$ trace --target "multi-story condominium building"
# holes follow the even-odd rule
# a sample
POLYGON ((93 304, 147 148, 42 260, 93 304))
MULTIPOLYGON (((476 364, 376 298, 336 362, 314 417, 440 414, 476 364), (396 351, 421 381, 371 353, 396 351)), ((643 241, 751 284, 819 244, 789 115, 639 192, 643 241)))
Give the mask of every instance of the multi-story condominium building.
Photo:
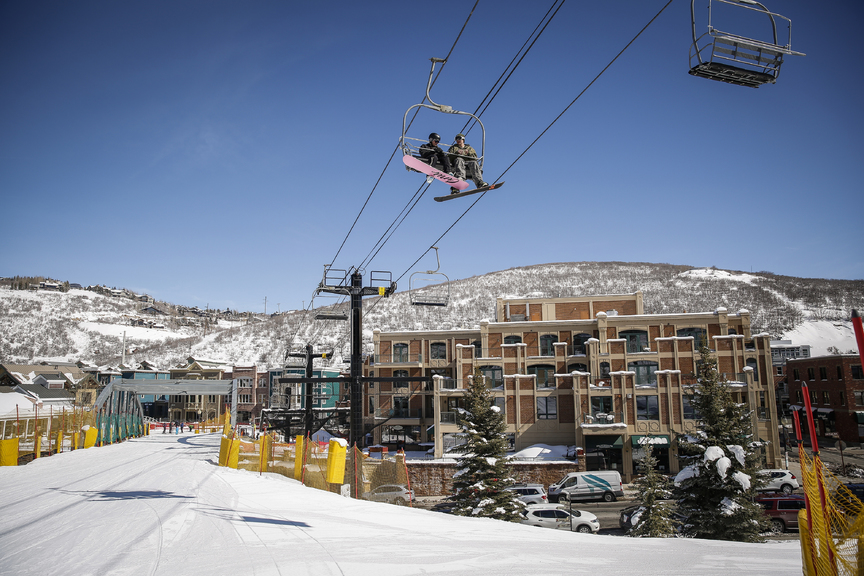
MULTIPOLYGON (((793 410, 803 410, 804 402, 802 383, 806 383, 810 398, 817 435, 824 436, 857 444, 864 441, 864 373, 860 356, 856 354, 841 354, 788 360, 786 364, 791 406, 793 410)), ((807 417, 801 419, 806 438, 807 417)))
MULTIPOLYGON (((216 418, 225 411, 225 406, 230 404, 230 398, 217 394, 211 395, 197 394, 195 395, 173 395, 169 397, 168 414, 170 420, 193 422, 216 418)), ((170 370, 171 379, 204 380, 217 380, 226 379, 226 373, 230 373, 232 368, 223 362, 198 358, 188 357, 186 367, 174 368, 170 370)))
POLYGON ((772 340, 770 344, 772 355, 772 366, 777 402, 778 413, 781 418, 790 418, 790 405, 786 363, 788 359, 805 358, 811 357, 811 346, 806 344, 802 345, 794 345, 791 340, 772 340))
POLYGON ((695 431, 697 422, 687 394, 695 383, 699 343, 706 343, 717 360, 720 373, 732 383, 735 399, 752 407, 753 440, 763 440, 762 453, 766 467, 780 465, 770 339, 767 334, 751 334, 749 311, 730 313, 720 307, 715 312, 644 315, 641 291, 633 294, 541 299, 497 299, 496 321, 483 321, 477 329, 415 332, 373 332, 374 353, 363 368, 367 376, 406 378, 405 382, 366 384, 364 400, 365 423, 373 442, 401 442, 433 445, 435 457, 443 457, 448 449, 460 443, 456 413, 463 407, 466 389, 475 372, 486 377, 497 404, 504 413, 511 444, 516 451, 534 444, 566 445, 585 452, 588 469, 615 468, 628 480, 635 472, 634 460, 641 456, 640 439, 649 435, 663 470, 678 472, 678 462, 671 440, 674 434, 695 431))

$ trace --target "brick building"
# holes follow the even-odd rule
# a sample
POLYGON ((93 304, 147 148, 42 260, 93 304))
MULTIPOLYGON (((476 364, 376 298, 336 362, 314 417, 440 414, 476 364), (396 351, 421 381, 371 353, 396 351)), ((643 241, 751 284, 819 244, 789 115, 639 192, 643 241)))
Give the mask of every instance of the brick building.
POLYGON ((749 312, 728 313, 725 309, 702 313, 644 315, 641 291, 633 294, 544 299, 497 299, 495 322, 483 321, 477 329, 415 332, 373 332, 374 355, 367 360, 363 371, 369 376, 406 378, 406 382, 367 384, 364 393, 365 423, 376 443, 428 444, 439 458, 460 441, 455 418, 476 369, 490 381, 496 402, 505 414, 511 446, 516 450, 538 443, 579 447, 588 454, 588 469, 615 468, 627 479, 633 476, 634 460, 641 456, 638 439, 650 435, 662 467, 669 472, 679 471, 671 435, 696 429, 686 390, 694 384, 699 341, 706 342, 718 360, 719 370, 733 385, 735 399, 752 407, 752 422, 756 438, 769 442, 762 449, 766 467, 780 465, 770 339, 767 334, 751 334, 749 312), (413 381, 409 378, 437 376, 433 383, 413 381))
MULTIPOLYGON (((814 419, 818 436, 843 440, 848 443, 858 443, 864 441, 864 374, 860 357, 856 354, 842 354, 788 360, 786 366, 791 406, 795 410, 801 410, 804 406, 802 384, 806 383, 810 396, 814 419)), ((806 418, 802 418, 802 425, 806 435, 806 418)))

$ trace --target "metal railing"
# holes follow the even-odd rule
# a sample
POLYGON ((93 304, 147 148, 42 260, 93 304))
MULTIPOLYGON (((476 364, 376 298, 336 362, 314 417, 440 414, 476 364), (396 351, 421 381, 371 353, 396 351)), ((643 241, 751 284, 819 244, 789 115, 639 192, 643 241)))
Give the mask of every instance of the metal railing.
POLYGON ((623 422, 623 414, 620 412, 605 412, 597 411, 591 414, 582 414, 582 424, 615 424, 623 422))
POLYGON ((374 364, 389 364, 412 363, 423 363, 423 354, 392 353, 390 354, 374 354, 374 364))
POLYGON ((457 424, 457 412, 441 412, 440 417, 440 422, 444 424, 457 424))

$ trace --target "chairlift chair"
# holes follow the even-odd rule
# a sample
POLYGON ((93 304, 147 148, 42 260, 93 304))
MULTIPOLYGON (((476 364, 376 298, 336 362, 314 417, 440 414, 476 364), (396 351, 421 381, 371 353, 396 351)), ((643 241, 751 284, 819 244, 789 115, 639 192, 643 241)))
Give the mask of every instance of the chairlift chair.
MULTIPOLYGON (((420 147, 428 142, 428 138, 415 138, 407 135, 407 119, 412 110, 424 108, 443 113, 468 116, 477 122, 482 132, 481 143, 481 148, 478 158, 470 158, 477 161, 482 172, 485 152, 485 146, 486 132, 483 124, 478 117, 471 113, 455 110, 451 106, 434 103, 429 94, 432 83, 435 65, 438 61, 445 64, 446 60, 438 58, 430 58, 432 64, 426 90, 426 94, 429 104, 422 103, 416 104, 408 108, 403 117, 402 131, 399 142, 403 155, 415 157, 426 163, 431 163, 428 159, 421 158, 420 147)), ((430 182, 434 179, 429 176, 426 181, 430 182)), ((413 169, 406 166, 406 170, 413 171, 413 169)))
POLYGON ((438 266, 434 271, 416 272, 412 274, 409 280, 409 292, 411 304, 417 306, 436 306, 443 307, 449 305, 450 295, 450 281, 446 274, 439 272, 440 268, 440 260, 438 256, 438 247, 432 247, 436 253, 436 259, 438 266), (422 280, 433 276, 439 276, 444 278, 443 288, 435 286, 430 286, 422 280))
POLYGON ((806 55, 791 49, 791 20, 781 15, 771 12, 762 4, 754 0, 708 0, 708 31, 697 38, 696 25, 695 0, 691 0, 691 15, 693 40, 690 51, 690 66, 689 74, 696 76, 743 86, 757 88, 763 84, 776 82, 785 55, 806 55), (773 42, 749 38, 738 34, 722 31, 714 26, 714 3, 737 7, 764 14, 770 19, 773 42), (784 45, 778 42, 777 19, 787 22, 787 41, 784 45))

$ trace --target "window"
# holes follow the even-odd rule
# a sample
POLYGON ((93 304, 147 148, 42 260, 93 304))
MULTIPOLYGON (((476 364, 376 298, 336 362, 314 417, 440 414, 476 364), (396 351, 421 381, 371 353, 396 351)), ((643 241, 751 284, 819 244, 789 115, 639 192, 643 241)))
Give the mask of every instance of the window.
POLYGON ((407 344, 402 343, 398 343, 393 345, 393 362, 408 362, 408 350, 409 348, 407 344))
POLYGON ((821 366, 823 367, 819 367, 820 379, 824 381, 828 379, 827 372, 827 367, 821 366))
POLYGON ((854 394, 855 402, 856 406, 864 406, 864 391, 854 391, 853 394, 854 394))
POLYGON ((576 363, 568 365, 568 372, 578 371, 581 372, 589 372, 587 365, 583 363, 576 363))
POLYGON ((446 360, 447 356, 447 350, 446 343, 440 342, 435 342, 430 344, 430 358, 434 360, 436 359, 441 360, 446 360))
POLYGON ((492 398, 491 406, 497 406, 499 410, 499 414, 504 415, 506 407, 506 398, 502 396, 497 396, 492 398))
MULTIPOLYGON (((409 378, 409 370, 393 370, 393 378, 409 378)), ((404 381, 402 382, 394 382, 394 388, 403 388, 409 386, 409 381, 404 381)))
POLYGON ((626 349, 627 353, 636 353, 643 352, 648 346, 648 335, 647 331, 639 330, 628 330, 619 332, 619 338, 622 338, 626 340, 626 349))
POLYGON ((585 333, 581 333, 573 336, 573 349, 572 353, 575 355, 586 354, 586 349, 585 344, 591 337, 591 335, 585 333))
POLYGON ((408 397, 394 396, 393 399, 393 418, 406 418, 410 417, 410 412, 408 404, 408 397))
POLYGON ((793 376, 795 381, 799 381, 800 379, 800 373, 799 369, 795 368, 794 370, 793 368, 793 376))
POLYGON ((533 366, 529 366, 527 371, 529 375, 536 375, 536 387, 539 388, 555 387, 555 381, 554 376, 555 370, 554 366, 548 365, 535 365, 533 366))
POLYGON ((815 370, 812 366, 807 369, 808 375, 808 380, 813 381, 815 380, 815 370))
POLYGON ((862 373, 862 365, 852 365, 851 368, 852 378, 856 380, 864 379, 864 373, 862 373))
POLYGON ((553 396, 547 397, 537 397, 537 415, 538 419, 557 419, 557 398, 553 396))
POLYGON ((558 341, 557 335, 547 335, 540 336, 540 356, 554 356, 554 345, 552 345, 558 341))
POLYGON ((245 404, 251 403, 251 394, 239 394, 238 397, 238 403, 245 404))
POLYGON ((846 406, 846 398, 845 391, 840 391, 839 394, 839 400, 840 406, 846 406))
POLYGON ((758 382, 759 378, 758 363, 756 359, 751 358, 746 360, 746 366, 747 366, 753 369, 753 376, 754 382, 758 382))
POLYGON ((599 413, 607 414, 613 412, 613 407, 612 396, 607 397, 591 397, 591 412, 592 416, 595 416, 599 413))
POLYGON ((601 362, 599 366, 600 368, 600 378, 610 378, 610 364, 607 362, 601 362))
POLYGON ((471 344, 474 346, 474 350, 473 357, 476 358, 483 357, 482 348, 482 342, 480 341, 475 341, 471 344))
POLYGON ((783 374, 783 366, 777 366, 776 370, 776 374, 780 376, 784 375, 783 374))
POLYGON ((684 419, 699 419, 700 415, 694 405, 694 397, 689 395, 685 394, 682 397, 682 413, 684 419))
POLYGON ((370 396, 368 397, 369 401, 368 410, 369 415, 375 416, 375 398, 374 396, 370 396))
POLYGON ((657 395, 653 395, 649 396, 636 396, 637 416, 637 420, 659 420, 659 404, 657 395))
POLYGON ((693 327, 689 328, 685 328, 677 330, 676 335, 679 337, 694 337, 694 350, 698 350, 703 345, 708 346, 707 331, 703 328, 698 328, 693 327))
POLYGON ((503 386, 503 369, 499 366, 481 366, 480 369, 482 375, 486 377, 486 382, 488 387, 498 387, 503 386))
POLYGON ((521 336, 515 335, 508 335, 510 336, 505 336, 504 340, 504 344, 518 344, 522 343, 522 339, 521 336))
POLYGON ((628 364, 628 370, 635 372, 635 385, 656 385, 657 383, 655 373, 658 368, 658 363, 650 361, 637 361, 628 364))
POLYGON ((836 367, 837 379, 838 380, 843 380, 843 373, 842 366, 838 364, 836 367))
POLYGON ((831 404, 830 399, 830 395, 828 391, 823 391, 823 404, 825 405, 829 405, 831 404))
POLYGON ((801 390, 797 390, 796 393, 796 402, 800 404, 803 403, 803 397, 802 392, 801 390))
POLYGON ((813 405, 817 404, 817 395, 816 391, 811 390, 810 393, 810 397, 811 405, 813 405))

